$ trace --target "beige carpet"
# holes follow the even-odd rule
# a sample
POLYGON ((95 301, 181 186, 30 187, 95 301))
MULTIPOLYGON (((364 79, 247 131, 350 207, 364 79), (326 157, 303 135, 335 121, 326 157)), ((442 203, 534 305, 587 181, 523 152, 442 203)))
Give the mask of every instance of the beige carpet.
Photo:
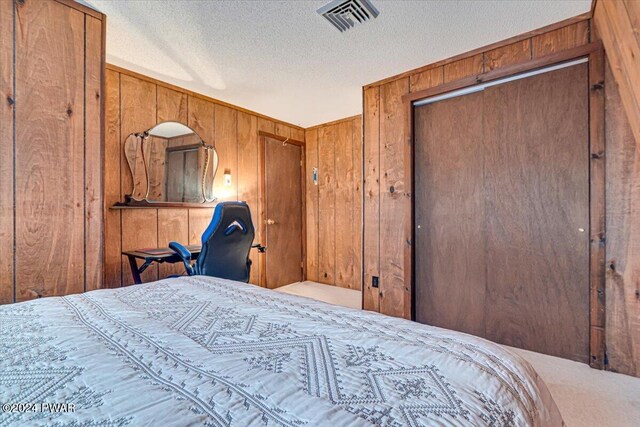
MULTIPOLYGON (((640 378, 591 369, 588 365, 538 353, 508 347, 509 349, 530 362, 546 383, 568 427, 640 427, 640 378)), ((361 292, 313 282, 300 282, 279 288, 278 291, 307 297, 338 305, 361 309, 361 292)))

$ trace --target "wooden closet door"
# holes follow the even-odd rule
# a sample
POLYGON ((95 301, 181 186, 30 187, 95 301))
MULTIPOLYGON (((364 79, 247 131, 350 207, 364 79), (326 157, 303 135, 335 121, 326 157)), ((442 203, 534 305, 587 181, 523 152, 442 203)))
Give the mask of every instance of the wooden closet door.
POLYGON ((585 63, 488 88, 484 93, 484 153, 487 254, 486 337, 500 343, 588 363, 589 321, 589 156, 588 65, 585 63))
POLYGON ((416 318, 418 322, 484 336, 485 265, 484 206, 483 193, 482 130, 483 97, 482 92, 421 106, 415 109, 415 222, 417 227, 415 235, 415 251, 416 285, 415 290, 416 318))
POLYGON ((416 321, 482 336, 496 342, 588 363, 589 319, 589 207, 588 69, 585 63, 486 88, 482 91, 415 108, 415 313, 416 321))

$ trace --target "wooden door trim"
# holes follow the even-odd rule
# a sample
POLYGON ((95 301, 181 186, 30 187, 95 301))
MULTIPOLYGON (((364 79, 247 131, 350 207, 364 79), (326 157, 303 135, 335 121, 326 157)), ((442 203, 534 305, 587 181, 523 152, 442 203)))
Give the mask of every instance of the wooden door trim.
POLYGON ((280 141, 284 143, 295 145, 303 147, 305 146, 305 142, 291 138, 263 131, 259 131, 258 133, 260 137, 266 137, 280 141))
MULTIPOLYGON (((260 242, 268 247, 266 225, 266 178, 265 174, 266 170, 266 138, 274 139, 289 144, 295 145, 301 148, 300 170, 301 188, 301 201, 302 237, 301 241, 302 267, 302 280, 306 280, 307 275, 306 266, 307 262, 306 237, 306 184, 305 180, 306 162, 306 147, 305 142, 261 131, 259 131, 258 147, 259 151, 258 168, 258 177, 259 181, 258 190, 259 220, 264 242, 260 242)), ((267 287, 266 278, 266 254, 259 257, 259 264, 260 268, 259 279, 259 283, 261 287, 267 287)))
POLYGON ((605 275, 606 269, 605 246, 606 242, 605 167, 604 102, 604 53, 601 41, 548 55, 523 63, 488 72, 403 96, 405 112, 405 129, 407 137, 404 153, 404 171, 406 179, 405 206, 405 239, 409 244, 405 245, 404 258, 404 279, 407 290, 405 303, 410 307, 411 320, 415 320, 415 202, 412 192, 415 183, 414 130, 414 102, 426 98, 490 81, 508 77, 582 58, 588 58, 589 77, 589 190, 590 234, 589 257, 589 301, 590 309, 589 338, 590 366, 597 369, 604 369, 606 353, 605 342, 605 275))

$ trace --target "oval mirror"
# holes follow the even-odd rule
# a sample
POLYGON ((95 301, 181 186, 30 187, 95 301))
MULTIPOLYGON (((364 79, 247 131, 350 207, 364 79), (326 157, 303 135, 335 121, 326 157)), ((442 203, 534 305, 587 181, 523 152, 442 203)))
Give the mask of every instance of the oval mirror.
POLYGON ((214 148, 204 142, 194 130, 179 122, 163 122, 144 132, 130 135, 125 143, 125 154, 131 172, 133 183, 131 198, 137 201, 144 200, 151 203, 203 203, 215 201, 213 190, 213 182, 218 166, 218 157, 214 148))

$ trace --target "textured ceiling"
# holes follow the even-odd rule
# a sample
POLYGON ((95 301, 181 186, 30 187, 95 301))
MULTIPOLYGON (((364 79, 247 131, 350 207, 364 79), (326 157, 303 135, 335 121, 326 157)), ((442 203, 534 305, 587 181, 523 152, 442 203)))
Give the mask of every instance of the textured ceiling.
POLYGON ((378 18, 344 33, 338 31, 315 12, 329 1, 135 1, 83 0, 107 15, 107 62, 112 63, 227 102, 305 127, 361 113, 361 87, 368 83, 577 15, 589 10, 592 0, 518 1, 393 1, 371 0, 381 13, 378 18))

